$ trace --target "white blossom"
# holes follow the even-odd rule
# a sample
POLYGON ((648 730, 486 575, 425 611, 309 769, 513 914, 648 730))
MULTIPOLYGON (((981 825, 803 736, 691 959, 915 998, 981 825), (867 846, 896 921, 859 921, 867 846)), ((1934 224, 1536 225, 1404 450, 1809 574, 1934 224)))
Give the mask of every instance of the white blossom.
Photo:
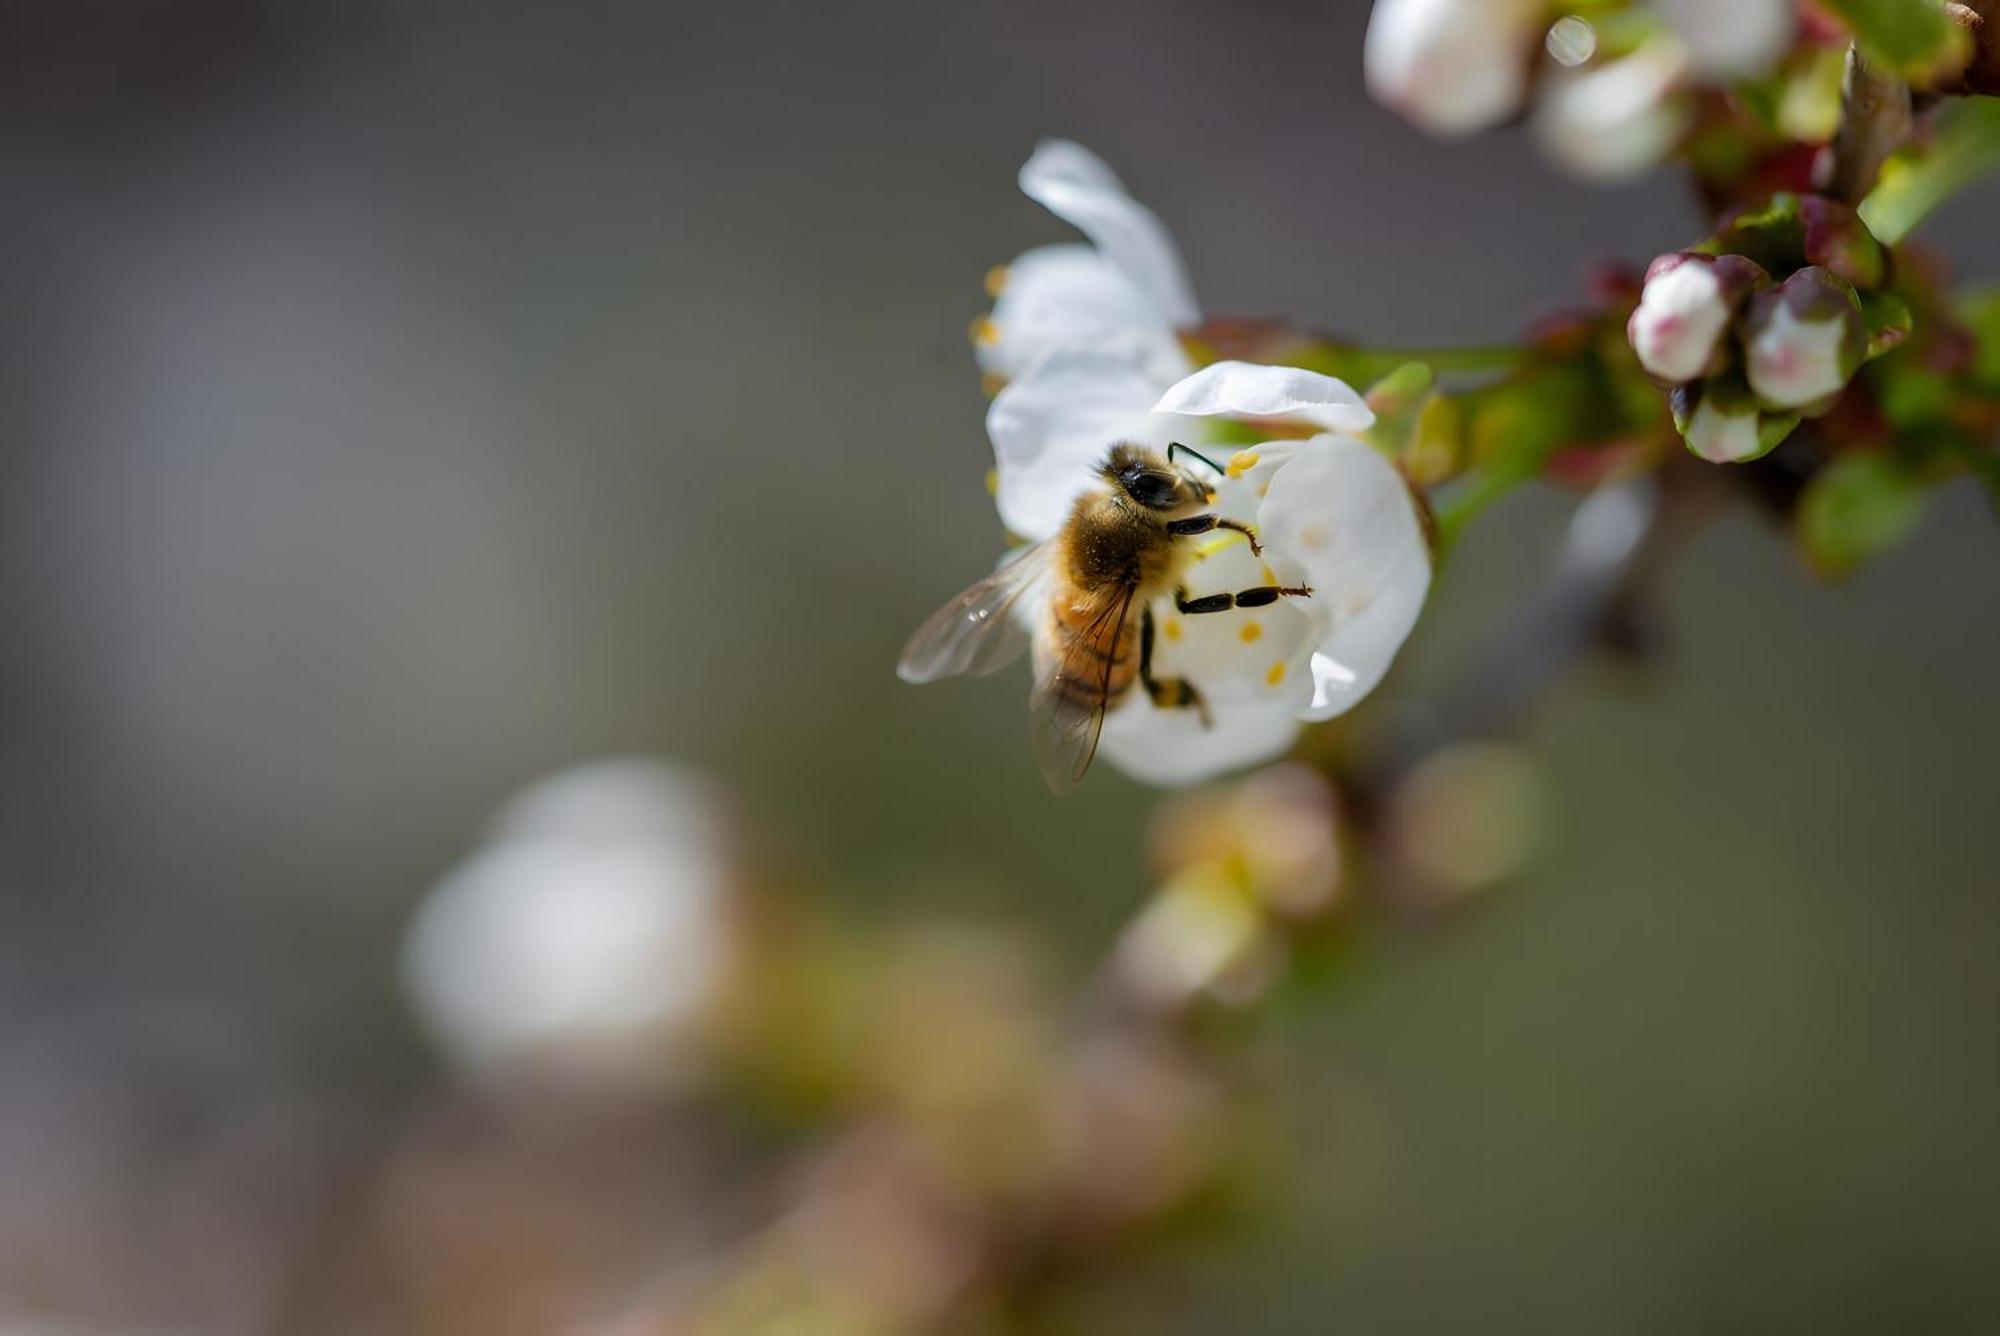
POLYGON ((1303 722, 1331 718, 1358 703, 1381 679, 1417 620, 1432 574, 1426 539, 1409 488, 1391 463, 1355 434, 1373 424, 1373 415, 1357 393, 1339 380, 1298 369, 1224 361, 1196 372, 1158 395, 1149 412, 1128 413, 1137 380, 1116 380, 1117 363, 1073 354, 1056 359, 1000 395, 992 412, 1003 518, 1022 537, 1043 540, 1059 530, 1078 494, 1099 483, 1093 469, 1113 442, 1186 440, 1205 418, 1286 419, 1320 431, 1308 439, 1281 439, 1238 450, 1216 483, 1215 514, 1255 527, 1265 548, 1260 559, 1234 534, 1199 539, 1186 578, 1193 596, 1275 584, 1310 586, 1313 596, 1214 615, 1181 615, 1169 596, 1155 603, 1157 675, 1188 677, 1209 705, 1209 725, 1192 709, 1159 709, 1136 688, 1115 707, 1105 722, 1099 754, 1135 778, 1158 784, 1185 784, 1274 758, 1289 747, 1303 722))

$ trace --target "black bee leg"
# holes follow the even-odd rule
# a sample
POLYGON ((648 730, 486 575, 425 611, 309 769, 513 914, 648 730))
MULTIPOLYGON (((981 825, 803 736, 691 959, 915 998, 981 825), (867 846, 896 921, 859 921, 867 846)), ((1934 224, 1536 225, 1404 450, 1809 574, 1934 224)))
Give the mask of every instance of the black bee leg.
POLYGON ((1183 588, 1175 591, 1176 608, 1184 614, 1194 615, 1223 612, 1235 608, 1253 608, 1266 606, 1276 602, 1281 596, 1298 597, 1310 597, 1313 591, 1307 586, 1281 586, 1267 585, 1230 593, 1216 594, 1190 599, 1183 588))
POLYGON ((1155 625, 1150 608, 1142 614, 1141 638, 1140 679, 1154 705, 1161 709, 1190 708, 1196 710, 1204 727, 1212 727, 1212 721, 1204 700, 1193 684, 1184 678, 1157 679, 1153 674, 1152 662, 1155 634, 1155 625))
POLYGON ((1171 521, 1166 526, 1169 532, 1177 536, 1193 536, 1221 529, 1241 533, 1247 540, 1253 556, 1261 556, 1262 546, 1251 527, 1210 514, 1171 521))

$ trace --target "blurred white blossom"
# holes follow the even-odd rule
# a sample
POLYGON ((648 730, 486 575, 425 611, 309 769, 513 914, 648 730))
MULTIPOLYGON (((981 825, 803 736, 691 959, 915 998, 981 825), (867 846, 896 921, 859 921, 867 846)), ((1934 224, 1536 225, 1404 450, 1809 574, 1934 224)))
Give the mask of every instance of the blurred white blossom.
POLYGON ((402 980, 418 1018, 455 1064, 479 1078, 509 1075, 521 1067, 558 1068, 562 1075, 653 1085, 684 1077, 728 973, 733 952, 731 819, 723 798, 708 782, 676 767, 650 760, 615 760, 583 765, 535 785, 503 810, 487 843, 448 874, 422 903, 405 943, 402 980))
POLYGON ((1439 136, 1463 136, 1496 126, 1519 112, 1526 96, 1532 53, 1546 25, 1541 0, 1377 0, 1364 43, 1364 72, 1371 95, 1426 131, 1439 136))
POLYGON ((1695 67, 1704 74, 1720 79, 1754 76, 1767 71, 1790 46, 1798 26, 1793 0, 1654 0, 1656 5, 1689 49, 1695 67))
POLYGON ((1689 123, 1691 112, 1681 88, 1688 67, 1686 48, 1668 35, 1649 41, 1629 55, 1595 66, 1551 71, 1533 116, 1536 134, 1545 151, 1559 166, 1584 179, 1607 183, 1633 179, 1661 161, 1676 144, 1689 123))

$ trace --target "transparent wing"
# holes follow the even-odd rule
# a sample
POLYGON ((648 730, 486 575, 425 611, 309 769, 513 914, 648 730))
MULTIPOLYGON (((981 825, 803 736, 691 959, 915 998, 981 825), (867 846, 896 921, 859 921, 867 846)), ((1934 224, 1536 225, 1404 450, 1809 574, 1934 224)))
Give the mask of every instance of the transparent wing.
POLYGON ((955 675, 985 676, 1005 666, 1027 649, 1031 633, 1012 612, 1019 599, 1042 578, 1049 556, 1048 544, 1038 544, 1021 551, 990 576, 963 592, 924 622, 908 641, 898 664, 898 674, 905 682, 924 683, 955 675))
POLYGON ((1035 753, 1046 782, 1057 794, 1067 793, 1081 781, 1094 758, 1110 693, 1111 680, 1125 622, 1133 602, 1136 583, 1108 589, 1086 624, 1066 645, 1054 646, 1031 695, 1031 726, 1035 753))

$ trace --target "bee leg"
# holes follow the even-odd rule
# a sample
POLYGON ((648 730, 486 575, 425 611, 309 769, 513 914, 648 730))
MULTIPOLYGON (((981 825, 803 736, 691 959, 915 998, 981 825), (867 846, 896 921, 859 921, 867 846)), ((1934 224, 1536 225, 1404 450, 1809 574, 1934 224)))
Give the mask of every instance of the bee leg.
POLYGON ((1239 533, 1246 537, 1253 556, 1261 556, 1262 546, 1254 531, 1250 526, 1209 514, 1169 522, 1166 527, 1170 533, 1176 536, 1193 536, 1221 529, 1239 533))
POLYGON ((1251 588, 1234 593, 1223 593, 1189 599, 1184 588, 1175 590, 1175 601, 1177 609, 1184 614, 1195 615, 1221 612, 1236 608, 1257 608, 1275 603, 1281 596, 1311 597, 1313 590, 1306 586, 1282 586, 1269 585, 1251 588))
POLYGON ((1157 679, 1151 669, 1156 627, 1149 607, 1142 615, 1139 677, 1154 706, 1161 709, 1191 708, 1197 711, 1204 729, 1213 725, 1204 699, 1191 682, 1184 678, 1157 679))

